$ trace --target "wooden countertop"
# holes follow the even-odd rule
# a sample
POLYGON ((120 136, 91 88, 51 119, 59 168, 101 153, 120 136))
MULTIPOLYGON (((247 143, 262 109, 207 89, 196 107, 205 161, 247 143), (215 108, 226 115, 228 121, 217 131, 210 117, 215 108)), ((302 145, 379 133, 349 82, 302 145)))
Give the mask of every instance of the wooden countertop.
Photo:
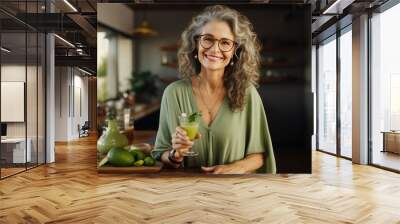
MULTIPOLYGON (((152 176, 173 177, 177 177, 177 176, 181 177, 202 176, 207 175, 205 176, 216 177, 227 177, 244 176, 242 175, 220 175, 206 174, 200 169, 202 168, 193 169, 195 168, 179 168, 177 169, 164 166, 160 173, 133 174, 131 175, 140 176, 152 176)), ((131 140, 129 141, 133 144, 144 143, 148 143, 148 141, 156 136, 157 131, 153 130, 154 131, 141 131, 135 130, 133 133, 133 141, 131 140)), ((246 174, 246 176, 262 175, 264 174, 246 174)))
POLYGON ((138 120, 160 109, 161 102, 158 100, 149 104, 138 104, 135 108, 134 115, 133 115, 135 120, 138 120))

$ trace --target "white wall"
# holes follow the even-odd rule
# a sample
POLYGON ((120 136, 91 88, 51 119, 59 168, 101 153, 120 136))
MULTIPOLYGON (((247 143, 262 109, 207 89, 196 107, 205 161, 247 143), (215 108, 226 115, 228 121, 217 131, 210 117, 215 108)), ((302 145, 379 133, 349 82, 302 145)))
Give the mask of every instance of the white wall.
POLYGON ((89 78, 80 76, 83 73, 80 73, 76 74, 77 70, 75 70, 74 79, 74 89, 73 96, 70 97, 75 100, 74 101, 74 108, 72 108, 71 132, 69 133, 70 137, 70 139, 75 139, 79 137, 78 128, 78 124, 82 126, 86 120, 87 122, 88 120, 88 79, 89 78))
POLYGON ((56 125, 55 132, 55 141, 67 141, 68 137, 68 130, 69 104, 68 99, 69 101, 69 96, 68 96, 70 80, 68 74, 68 70, 69 71, 67 67, 55 67, 55 80, 56 78, 55 87, 56 85, 55 92, 55 127, 56 125))
POLYGON ((83 76, 84 74, 75 68, 67 67, 56 67, 56 80, 55 103, 55 121, 56 128, 55 139, 57 141, 67 141, 79 138, 78 134, 78 124, 83 125, 85 121, 88 121, 88 78, 83 76))
MULTIPOLYGON (((27 68, 28 73, 29 74, 33 72, 34 69, 36 73, 36 68, 32 66, 25 67, 25 65, 2 65, 1 68, 1 81, 13 81, 26 82, 25 77, 27 68)), ((10 137, 25 137, 25 122, 9 122, 11 123, 7 123, 7 136, 10 137)), ((33 93, 27 93, 27 97, 33 96, 33 93)), ((1 110, 7 110, 7 108, 1 108, 1 110)), ((30 117, 28 117, 28 121, 29 120, 33 119, 30 117)), ((29 113, 28 116, 30 116, 29 113)), ((35 92, 36 94, 36 89, 35 92)), ((30 101, 32 100, 27 100, 30 101)), ((36 113, 35 116, 36 118, 36 113)))

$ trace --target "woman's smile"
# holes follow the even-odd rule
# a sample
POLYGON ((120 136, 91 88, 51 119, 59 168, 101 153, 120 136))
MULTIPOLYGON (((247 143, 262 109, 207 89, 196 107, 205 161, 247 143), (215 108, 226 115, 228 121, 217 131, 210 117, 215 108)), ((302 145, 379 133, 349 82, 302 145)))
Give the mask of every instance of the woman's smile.
POLYGON ((206 59, 207 59, 212 62, 216 62, 224 60, 224 57, 214 55, 210 54, 204 54, 206 59))

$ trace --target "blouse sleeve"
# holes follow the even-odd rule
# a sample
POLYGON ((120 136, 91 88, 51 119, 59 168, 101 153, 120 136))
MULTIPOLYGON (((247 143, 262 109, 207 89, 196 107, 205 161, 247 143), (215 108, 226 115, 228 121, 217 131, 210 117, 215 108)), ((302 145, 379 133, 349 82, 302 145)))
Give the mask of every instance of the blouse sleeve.
POLYGON ((257 153, 264 153, 264 165, 256 171, 258 173, 269 173, 276 174, 276 167, 275 160, 272 143, 269 131, 268 124, 265 112, 261 98, 254 86, 251 86, 249 95, 248 100, 247 122, 248 128, 247 139, 246 156, 250 154, 257 153))
POLYGON ((168 96, 169 92, 167 86, 167 88, 164 92, 161 103, 160 113, 159 126, 157 133, 154 149, 151 152, 152 157, 156 159, 157 160, 161 160, 161 157, 164 152, 164 151, 172 149, 171 137, 171 133, 168 120, 168 114, 170 114, 169 108, 168 105, 168 96))

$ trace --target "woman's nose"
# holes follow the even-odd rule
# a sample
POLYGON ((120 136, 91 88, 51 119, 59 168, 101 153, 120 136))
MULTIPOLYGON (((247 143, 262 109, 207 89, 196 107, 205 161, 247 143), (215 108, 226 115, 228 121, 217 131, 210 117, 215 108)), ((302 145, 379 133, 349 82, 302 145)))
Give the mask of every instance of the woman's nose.
POLYGON ((209 50, 209 51, 214 52, 219 52, 220 50, 218 45, 218 41, 215 41, 213 45, 209 50))

